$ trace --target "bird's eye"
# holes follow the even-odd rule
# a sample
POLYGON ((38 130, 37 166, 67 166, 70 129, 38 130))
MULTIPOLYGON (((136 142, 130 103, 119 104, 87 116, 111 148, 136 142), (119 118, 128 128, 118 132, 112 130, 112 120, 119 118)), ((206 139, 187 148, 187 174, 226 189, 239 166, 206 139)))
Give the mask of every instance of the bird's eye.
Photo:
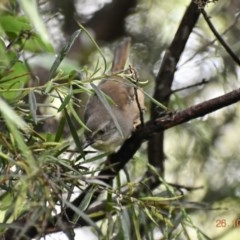
POLYGON ((98 131, 99 136, 100 135, 104 135, 105 133, 105 129, 102 129, 98 131))

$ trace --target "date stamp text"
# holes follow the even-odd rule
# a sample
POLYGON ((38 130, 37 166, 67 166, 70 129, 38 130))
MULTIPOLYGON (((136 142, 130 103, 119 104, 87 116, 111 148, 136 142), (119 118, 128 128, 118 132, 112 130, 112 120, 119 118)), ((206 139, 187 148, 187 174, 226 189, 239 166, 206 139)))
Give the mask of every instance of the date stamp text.
POLYGON ((218 218, 215 222, 216 229, 217 228, 228 228, 226 227, 239 228, 240 230, 240 217, 239 219, 235 219, 231 221, 229 221, 223 218, 219 219, 218 218))

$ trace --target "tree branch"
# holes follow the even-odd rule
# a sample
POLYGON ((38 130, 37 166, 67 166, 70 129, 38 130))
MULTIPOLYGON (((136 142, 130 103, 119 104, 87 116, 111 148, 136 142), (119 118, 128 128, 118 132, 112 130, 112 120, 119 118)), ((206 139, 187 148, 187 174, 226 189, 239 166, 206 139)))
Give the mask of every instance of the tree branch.
MULTIPOLYGON (((149 139, 155 134, 176 126, 206 115, 220 109, 240 101, 240 88, 239 88, 221 96, 211 99, 199 104, 192 106, 181 111, 175 112, 171 112, 164 116, 147 122, 144 127, 134 132, 132 136, 122 146, 119 151, 109 156, 108 160, 108 164, 113 166, 102 170, 99 175, 110 176, 102 181, 110 185, 116 175, 134 155, 139 148, 143 142, 149 139)), ((74 200, 73 205, 78 206, 79 205, 84 196, 84 193, 74 200)), ((67 213, 70 220, 74 213, 72 209, 67 209, 67 213)), ((94 192, 91 202, 94 202, 98 196, 98 192, 94 192)), ((86 225, 83 219, 80 218, 77 224, 86 225)), ((88 192, 90 188, 86 188, 86 192, 88 192)))
MULTIPOLYGON (((211 99, 199 104, 192 106, 181 111, 175 112, 171 112, 162 117, 157 118, 154 120, 148 121, 144 126, 144 127, 134 132, 132 136, 123 144, 119 151, 109 156, 108 160, 108 164, 113 166, 102 170, 99 175, 110 176, 104 179, 104 183, 111 184, 113 180, 116 175, 134 155, 139 148, 143 142, 149 139, 155 134, 176 126, 206 115, 220 109, 240 101, 240 88, 239 88, 221 96, 211 99)), ((74 205, 78 206, 84 196, 84 193, 74 200, 74 205)), ((95 192, 91 202, 97 199, 98 194, 99 193, 95 192)), ((74 214, 72 210, 68 209, 69 218, 71 219, 71 214, 74 214)), ((83 224, 83 220, 80 218, 78 224, 83 224)), ((87 188, 86 192, 89 190, 87 188)))
MULTIPOLYGON (((166 51, 160 68, 158 74, 156 78, 156 83, 154 95, 153 97, 158 101, 167 106, 170 98, 172 84, 177 65, 181 55, 183 52, 189 37, 192 31, 196 24, 201 13, 197 4, 195 0, 192 0, 186 10, 176 33, 172 42, 169 47, 166 51)), ((148 144, 148 155, 149 163, 159 169, 163 174, 164 168, 164 163, 163 165, 164 157, 164 152, 163 148, 164 136, 162 132, 152 136, 148 144)), ((151 108, 151 119, 155 119, 159 115, 159 111, 154 104, 151 108)), ((203 7, 204 7, 207 1, 202 1, 203 7)))
MULTIPOLYGON (((125 164, 130 160, 138 149, 142 142, 151 138, 155 134, 161 132, 165 130, 189 121, 206 115, 220 109, 240 101, 240 88, 239 88, 221 96, 211 99, 199 104, 192 106, 181 111, 170 113, 162 117, 149 121, 145 123, 144 128, 137 130, 123 145, 118 152, 111 155, 108 160, 113 167, 103 171, 99 174, 108 175, 115 175, 118 171, 122 169, 125 164)), ((107 179, 107 182, 110 183, 112 179, 107 179)))

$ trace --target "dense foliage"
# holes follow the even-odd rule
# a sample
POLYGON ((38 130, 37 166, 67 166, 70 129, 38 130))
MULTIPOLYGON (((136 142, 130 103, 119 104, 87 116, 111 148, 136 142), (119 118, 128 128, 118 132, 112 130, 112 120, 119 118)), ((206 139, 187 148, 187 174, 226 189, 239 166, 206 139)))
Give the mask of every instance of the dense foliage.
POLYGON ((238 0, 224 1, 130 1, 126 4, 127 14, 118 0, 102 6, 100 1, 22 1, 0 1, 0 188, 0 239, 38 239, 52 232, 64 232, 56 238, 79 239, 78 227, 88 226, 88 233, 95 239, 237 239, 240 227, 239 184, 239 104, 230 105, 239 100, 238 84, 239 76, 239 10, 238 0), (119 151, 111 155, 82 148, 84 127, 82 116, 87 96, 98 90, 90 88, 89 83, 95 83, 109 74, 113 49, 125 35, 132 38, 130 61, 138 72, 146 98, 145 126, 129 139, 119 151), (212 104, 205 101, 221 95, 219 106, 211 109, 212 104), (232 91, 233 100, 226 103, 225 94, 232 91), (174 113, 184 110, 182 122, 174 113), (115 30, 108 33, 113 21, 115 30), (205 103, 203 112, 201 106, 197 103, 205 103), (109 9, 118 15, 109 14, 109 9))

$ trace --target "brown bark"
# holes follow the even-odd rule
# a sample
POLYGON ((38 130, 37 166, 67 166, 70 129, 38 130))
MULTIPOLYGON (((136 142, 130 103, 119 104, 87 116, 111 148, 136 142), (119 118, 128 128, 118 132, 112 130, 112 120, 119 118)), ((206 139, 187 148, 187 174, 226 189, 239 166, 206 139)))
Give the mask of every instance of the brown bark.
MULTIPOLYGON (((172 42, 166 51, 160 68, 158 74, 156 78, 156 83, 154 95, 153 97, 158 101, 167 106, 170 98, 172 84, 177 65, 181 55, 183 52, 189 37, 192 31, 196 24, 201 13, 199 7, 196 3, 196 1, 192 0, 187 8, 181 21, 177 31, 172 42)), ((161 132, 151 137, 148 144, 148 155, 149 163, 159 169, 162 174, 164 171, 164 134, 165 133, 161 132)), ((153 103, 151 110, 151 119, 155 119, 159 115, 159 111, 153 103)))

